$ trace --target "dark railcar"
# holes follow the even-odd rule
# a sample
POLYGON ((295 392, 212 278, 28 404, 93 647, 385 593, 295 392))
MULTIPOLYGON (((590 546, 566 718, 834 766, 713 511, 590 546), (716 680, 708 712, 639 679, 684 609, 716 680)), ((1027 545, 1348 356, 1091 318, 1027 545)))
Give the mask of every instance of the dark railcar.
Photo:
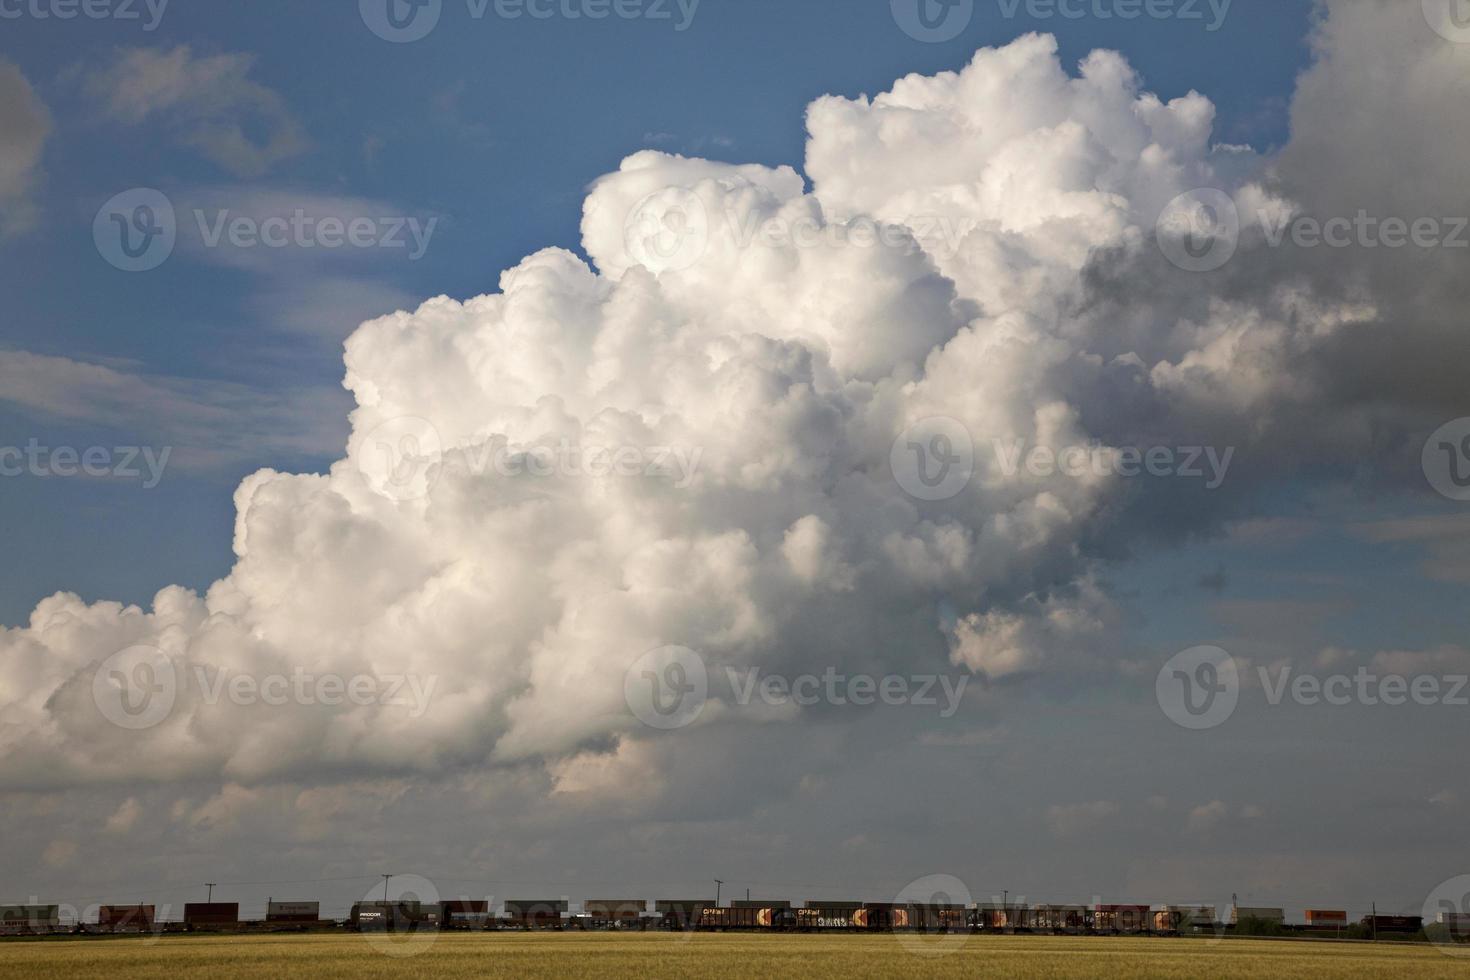
POLYGON ((1369 915, 1362 920, 1362 925, 1376 933, 1413 934, 1423 930, 1423 916, 1397 915, 1369 915))
POLYGON ((239 903, 186 903, 184 913, 184 925, 191 931, 225 930, 237 928, 239 924, 239 903))
POLYGON ((116 933, 152 931, 155 920, 155 907, 151 905, 129 905, 125 906, 99 906, 98 925, 99 929, 116 933))
POLYGON ((789 907, 779 906, 743 906, 726 908, 708 907, 703 909, 699 922, 700 928, 719 930, 775 930, 791 928, 795 925, 795 917, 789 907))
POLYGON ((512 900, 506 902, 505 911, 513 927, 525 929, 561 929, 564 924, 564 916, 569 906, 569 901, 562 899, 556 900, 512 900))
POLYGON ((852 902, 819 902, 807 902, 805 907, 794 910, 797 928, 804 930, 844 930, 856 928, 854 921, 856 914, 862 907, 862 903, 852 902))

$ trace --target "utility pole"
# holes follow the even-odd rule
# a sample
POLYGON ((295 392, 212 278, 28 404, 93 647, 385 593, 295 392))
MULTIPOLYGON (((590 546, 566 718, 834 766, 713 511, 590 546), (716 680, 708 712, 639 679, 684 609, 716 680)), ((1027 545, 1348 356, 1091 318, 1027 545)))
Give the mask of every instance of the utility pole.
POLYGON ((1372 939, 1375 943, 1377 938, 1376 929, 1376 922, 1377 918, 1376 909, 1376 901, 1373 901, 1371 908, 1371 918, 1370 920, 1372 928, 1372 939))
POLYGON ((215 888, 215 883, 205 883, 208 890, 208 903, 212 904, 212 890, 214 886, 215 888))
POLYGON ((384 900, 385 905, 389 902, 389 881, 393 875, 388 874, 379 875, 384 878, 385 883, 384 900))
POLYGON ((716 901, 716 907, 719 907, 720 903, 720 892, 723 881, 719 879, 713 879, 717 886, 716 901))

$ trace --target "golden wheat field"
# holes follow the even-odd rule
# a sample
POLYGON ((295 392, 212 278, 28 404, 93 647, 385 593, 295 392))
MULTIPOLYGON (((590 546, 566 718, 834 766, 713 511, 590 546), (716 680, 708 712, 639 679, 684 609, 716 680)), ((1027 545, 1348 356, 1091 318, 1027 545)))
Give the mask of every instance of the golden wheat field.
POLYGON ((1454 958, 1433 947, 1295 942, 1099 938, 950 936, 927 939, 894 936, 593 934, 447 934, 398 939, 347 934, 282 937, 185 937, 8 943, 0 945, 0 977, 175 978, 186 973, 220 978, 501 977, 615 978, 660 977, 738 978, 782 976, 1069 977, 1380 977, 1384 976, 1465 977, 1470 961, 1454 958))

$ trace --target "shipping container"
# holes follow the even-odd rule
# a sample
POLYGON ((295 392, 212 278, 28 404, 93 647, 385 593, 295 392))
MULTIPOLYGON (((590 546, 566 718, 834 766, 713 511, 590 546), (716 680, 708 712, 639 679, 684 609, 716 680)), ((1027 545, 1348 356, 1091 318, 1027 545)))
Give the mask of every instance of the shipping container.
POLYGON ((285 902, 269 901, 267 907, 266 923, 271 923, 312 925, 320 920, 320 902, 285 902))
POLYGON ((239 903, 186 903, 184 913, 184 925, 192 930, 201 930, 236 927, 239 923, 239 903))
POLYGON ((525 929, 558 929, 562 927, 569 904, 564 898, 555 900, 513 900, 505 902, 505 912, 512 926, 525 929))
POLYGON ((628 899, 626 900, 588 900, 583 903, 584 913, 593 926, 605 928, 612 927, 627 928, 639 926, 646 908, 646 901, 628 899))
POLYGON ((485 900, 446 900, 439 903, 440 924, 442 928, 459 930, 470 929, 483 929, 489 921, 489 903, 485 900))
POLYGON ((121 933, 153 931, 155 917, 155 907, 151 905, 128 905, 124 906, 100 906, 98 913, 98 927, 103 931, 121 933))
POLYGON ((1259 921, 1274 923, 1285 923, 1285 913, 1283 909, 1270 907, 1232 907, 1230 921, 1231 925, 1238 925, 1243 920, 1249 919, 1259 921))
POLYGON ((1313 926, 1344 927, 1348 924, 1348 916, 1345 910, 1306 909, 1305 914, 1306 925, 1313 926))
POLYGON ((18 905, 16 906, 0 906, 0 930, 7 934, 45 934, 60 929, 59 905, 18 905))
POLYGON ((1413 934, 1423 930, 1423 916, 1394 915, 1381 915, 1375 916, 1369 915, 1362 920, 1362 925, 1377 933, 1413 934))
POLYGON ((1154 908, 1154 932, 1187 932, 1192 930, 1213 929, 1217 923, 1217 911, 1214 905, 1161 905, 1154 908))

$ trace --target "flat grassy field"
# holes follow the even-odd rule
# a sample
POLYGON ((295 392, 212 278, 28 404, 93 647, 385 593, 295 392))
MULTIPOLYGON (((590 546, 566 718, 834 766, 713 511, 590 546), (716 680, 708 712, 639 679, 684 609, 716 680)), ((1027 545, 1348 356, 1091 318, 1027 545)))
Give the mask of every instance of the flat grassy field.
POLYGON ((935 937, 709 934, 455 934, 396 939, 345 934, 290 937, 177 937, 0 943, 0 978, 106 977, 117 980, 205 975, 213 978, 508 977, 607 978, 630 977, 769 978, 778 976, 1071 977, 1261 977, 1466 977, 1470 964, 1431 947, 1296 942, 1047 937, 935 937))

